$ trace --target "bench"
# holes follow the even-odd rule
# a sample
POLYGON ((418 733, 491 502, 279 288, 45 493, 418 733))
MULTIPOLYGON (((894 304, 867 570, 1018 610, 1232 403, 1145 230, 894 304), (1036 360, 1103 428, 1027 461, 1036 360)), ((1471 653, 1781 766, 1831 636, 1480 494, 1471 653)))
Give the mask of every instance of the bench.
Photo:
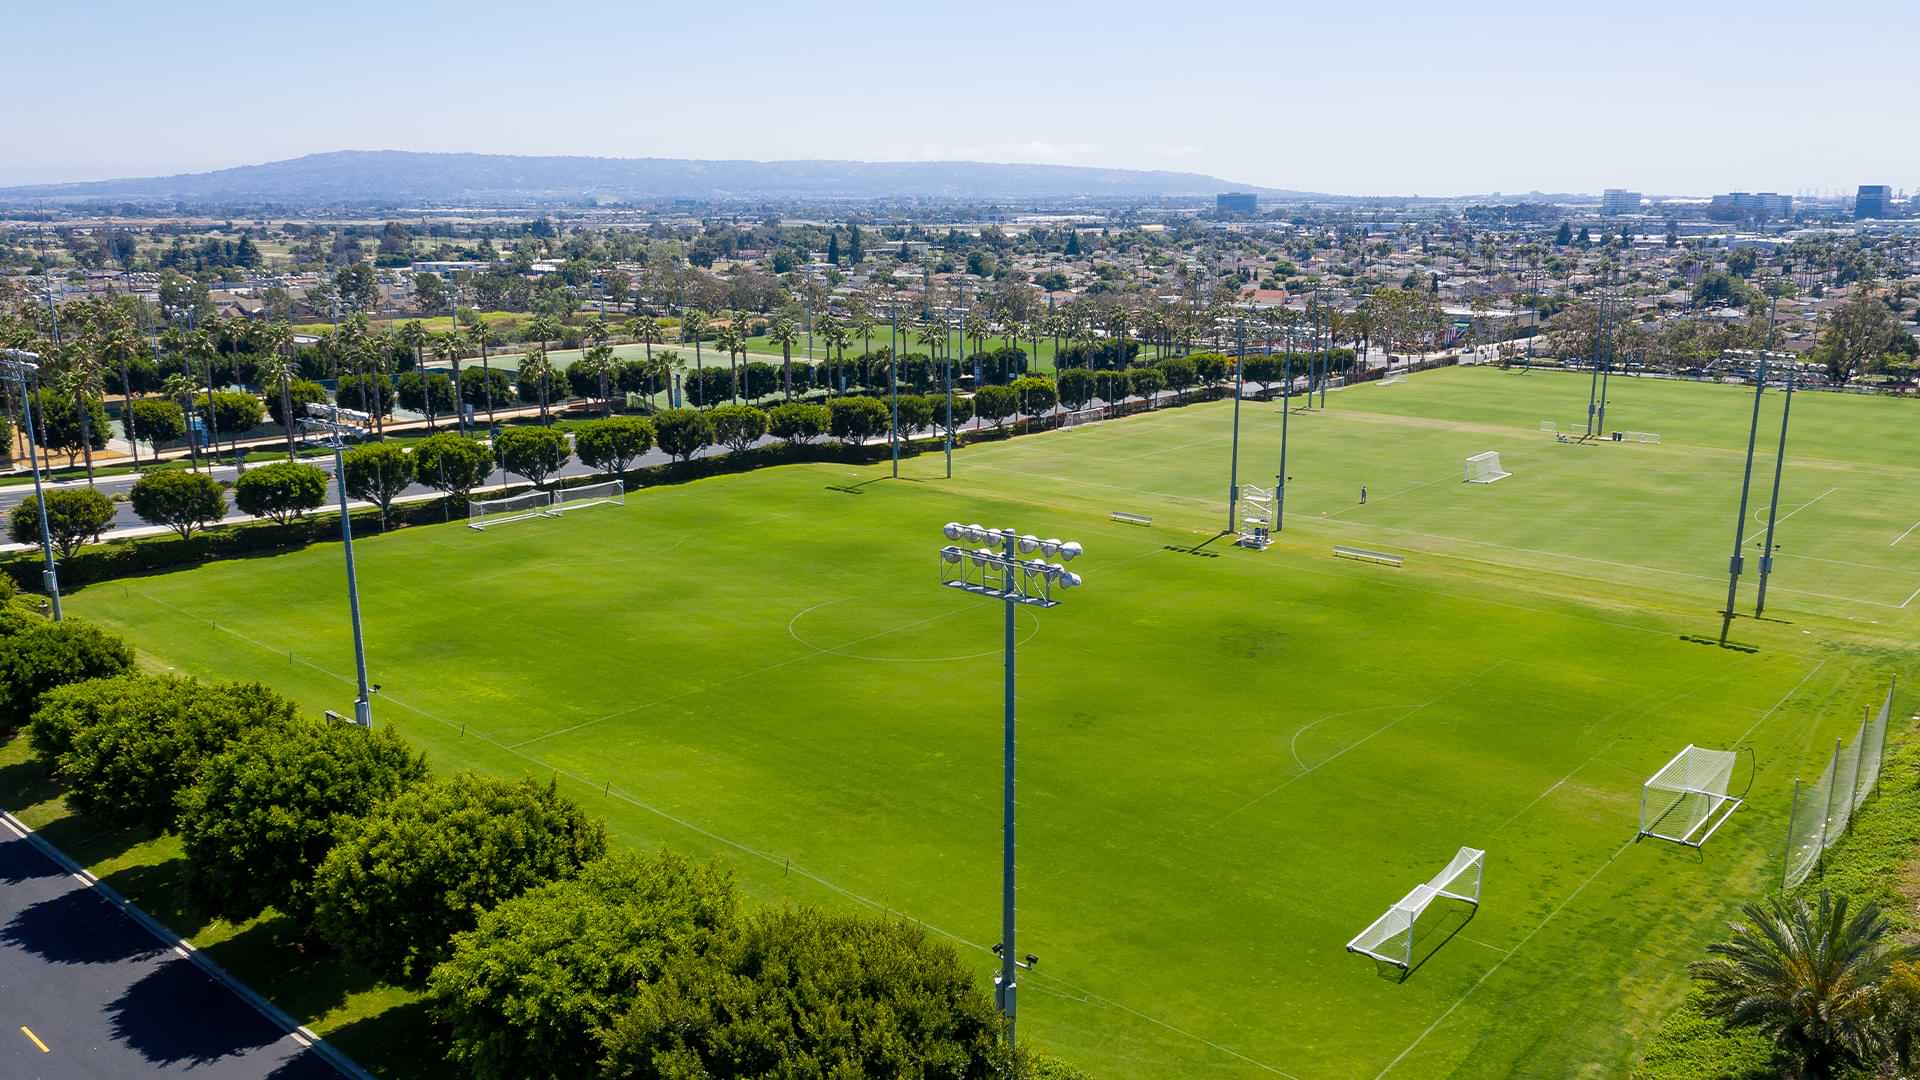
POLYGON ((1334 557, 1345 558, 1396 567, 1403 566, 1403 556, 1352 547, 1335 545, 1333 549, 1334 557))
POLYGON ((1110 518, 1115 522, 1147 527, 1151 527, 1154 519, 1149 515, 1118 511, 1113 511, 1110 518))

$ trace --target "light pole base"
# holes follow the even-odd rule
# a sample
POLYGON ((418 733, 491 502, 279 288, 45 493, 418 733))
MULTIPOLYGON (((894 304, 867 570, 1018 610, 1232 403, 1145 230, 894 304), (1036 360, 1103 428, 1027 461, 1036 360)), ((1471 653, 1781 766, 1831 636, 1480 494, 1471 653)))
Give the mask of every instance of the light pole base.
POLYGON ((362 697, 354 702, 355 724, 365 729, 371 729, 372 725, 370 701, 362 697))

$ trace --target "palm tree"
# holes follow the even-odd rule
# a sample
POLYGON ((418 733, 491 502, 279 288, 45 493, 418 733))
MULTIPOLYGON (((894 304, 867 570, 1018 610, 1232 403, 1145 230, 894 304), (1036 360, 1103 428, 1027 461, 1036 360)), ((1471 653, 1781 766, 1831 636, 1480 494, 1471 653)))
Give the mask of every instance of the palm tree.
POLYGON ((275 320, 263 330, 261 340, 264 350, 256 365, 257 375, 263 390, 280 394, 289 461, 296 456, 295 432, 300 421, 292 413, 291 384, 296 374, 291 358, 292 330, 285 320, 275 320))
POLYGON ((851 327, 853 335, 863 340, 863 349, 866 354, 872 354, 872 337, 877 328, 877 323, 863 301, 855 301, 851 311, 851 327))
POLYGON ((576 365, 582 371, 597 378, 603 405, 604 415, 611 416, 611 400, 610 379, 614 369, 614 356, 612 347, 605 344, 590 346, 576 365))
POLYGON ((138 445, 132 427, 132 395, 130 375, 130 360, 142 351, 143 341, 134 327, 124 314, 116 311, 111 321, 104 327, 100 340, 100 357, 107 362, 117 362, 123 381, 123 425, 126 429, 134 463, 139 464, 138 445))
POLYGON ((424 352, 431 335, 420 320, 411 320, 404 324, 399 331, 399 338, 413 352, 416 372, 421 382, 425 412, 430 432, 435 430, 434 413, 427 372, 424 366, 424 352))
POLYGON ((726 324, 716 332, 716 346, 724 349, 728 355, 733 392, 733 396, 736 401, 743 396, 739 366, 736 358, 743 355, 746 350, 746 338, 740 333, 738 316, 730 315, 726 324))
MULTIPOLYGON (((649 384, 669 390, 669 403, 673 400, 671 392, 672 381, 675 375, 684 365, 677 351, 668 349, 656 355, 650 355, 647 360, 649 384)), ((652 404, 650 393, 649 398, 652 404)))
POLYGON ((488 347, 497 340, 490 327, 483 321, 472 326, 467 332, 467 337, 472 346, 480 352, 483 368, 483 389, 490 427, 494 422, 494 407, 492 392, 490 361, 488 347))
POLYGON ((431 347, 436 360, 450 364, 453 401, 457 428, 463 436, 466 431, 464 403, 460 399, 460 360, 462 348, 462 336, 456 329, 436 335, 432 338, 431 347))
MULTIPOLYGON (((196 387, 193 377, 185 372, 178 372, 166 377, 162 385, 162 394, 170 399, 180 401, 184 416, 191 416, 196 387)), ((198 469, 197 452, 197 445, 189 430, 187 438, 193 468, 198 469)))
MULTIPOLYGON (((206 330, 191 329, 183 336, 182 343, 190 372, 196 359, 202 366, 205 374, 206 406, 206 437, 210 450, 217 444, 217 429, 214 416, 212 395, 214 387, 213 363, 218 353, 213 339, 206 330)), ((191 416, 191 404, 187 410, 191 416)))
POLYGON ((646 358, 650 363, 653 359, 652 346, 662 341, 662 329, 657 319, 649 316, 631 320, 628 324, 628 330, 631 336, 645 345, 646 358))
POLYGON ((1803 899, 1771 898, 1766 907, 1750 903, 1742 908, 1749 923, 1732 923, 1732 940, 1708 946, 1712 958, 1689 965, 1704 992, 1702 1010, 1732 1026, 1756 1028, 1795 1058, 1804 1076, 1824 1079, 1863 1061, 1872 1053, 1877 990, 1894 964, 1920 958, 1920 947, 1900 942, 1878 907, 1870 902, 1850 916, 1847 897, 1833 898, 1823 889, 1814 905, 1803 899))
POLYGON ((783 358, 783 380, 786 398, 791 400, 791 360, 792 350, 799 337, 799 333, 791 317, 783 312, 775 318, 768 328, 768 337, 771 342, 780 346, 783 358))
MULTIPOLYGON (((830 356, 838 356, 833 368, 834 375, 838 376, 844 366, 844 354, 846 346, 851 342, 847 326, 836 321, 830 322, 823 321, 823 335, 826 341, 830 356)), ((829 380, 829 393, 831 393, 831 380, 829 380)))
POLYGON ((682 320, 681 335, 682 340, 692 340, 696 349, 696 372, 703 371, 703 361, 701 351, 701 341, 710 321, 707 313, 698 309, 693 309, 685 314, 682 320))
POLYGON ((542 425, 550 425, 549 404, 549 387, 554 374, 554 369, 543 341, 534 343, 534 349, 523 356, 518 373, 522 380, 531 380, 538 387, 542 425))

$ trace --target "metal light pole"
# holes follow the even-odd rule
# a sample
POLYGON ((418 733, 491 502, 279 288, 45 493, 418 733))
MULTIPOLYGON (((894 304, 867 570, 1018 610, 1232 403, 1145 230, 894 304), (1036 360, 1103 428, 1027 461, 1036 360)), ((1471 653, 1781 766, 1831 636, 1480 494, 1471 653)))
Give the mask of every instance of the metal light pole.
POLYGON ((1763 614, 1768 580, 1772 566, 1774 554, 1774 541, 1779 495, 1782 477, 1792 398, 1795 386, 1795 371, 1790 367, 1786 386, 1776 464, 1763 551, 1760 561, 1760 577, 1756 602, 1755 618, 1763 614))
POLYGON ((13 380, 19 391, 22 404, 35 496, 41 545, 44 563, 43 582, 50 598, 52 615, 56 622, 63 619, 62 607, 36 445, 32 398, 27 389, 27 379, 37 373, 40 357, 35 353, 14 349, 0 349, 0 374, 13 380))
POLYGON ((305 427, 325 434, 334 454, 335 478, 339 494, 340 514, 350 614, 355 656, 358 695, 354 705, 356 724, 364 728, 372 727, 370 693, 362 630, 348 496, 343 460, 344 436, 365 434, 370 419, 369 415, 321 403, 308 403, 310 418, 303 421, 305 427))
POLYGON ((1768 362, 1763 356, 1758 368, 1749 439, 1745 462, 1733 548, 1729 568, 1729 591, 1723 615, 1723 622, 1720 640, 1725 643, 1737 600, 1737 582, 1743 567, 1742 550, 1748 506, 1752 467, 1757 435, 1757 423, 1761 400, 1766 382, 1768 362))
POLYGON ((1230 462, 1229 504, 1227 518, 1226 533, 1234 533, 1237 522, 1237 504, 1239 493, 1237 480, 1238 444, 1239 439, 1241 400, 1243 395, 1245 358, 1244 317, 1236 323, 1237 357, 1230 462))
POLYGON ((890 311, 889 391, 891 400, 889 434, 892 477, 899 478, 898 395, 897 389, 898 375, 898 347, 897 296, 890 311))
POLYGON ((1283 394, 1282 435, 1280 451, 1279 470, 1276 480, 1275 532, 1282 531, 1284 527, 1284 501, 1287 476, 1288 425, 1293 384, 1291 372, 1291 350, 1283 355, 1283 394))
POLYGON ((1017 971, 1034 967, 1039 958, 1016 952, 1015 857, 1016 820, 1015 611, 1019 604, 1048 608, 1059 605, 1052 593, 1080 586, 1080 576, 1042 558, 1019 558, 1037 552, 1047 557, 1070 562, 1083 552, 1080 544, 1026 534, 949 522, 942 531, 949 540, 988 545, 969 551, 951 543, 941 548, 941 585, 1004 602, 1004 691, 1002 905, 1002 940, 994 949, 1002 963, 995 981, 996 1002, 1006 1020, 1009 1043, 1015 1036, 1017 971))

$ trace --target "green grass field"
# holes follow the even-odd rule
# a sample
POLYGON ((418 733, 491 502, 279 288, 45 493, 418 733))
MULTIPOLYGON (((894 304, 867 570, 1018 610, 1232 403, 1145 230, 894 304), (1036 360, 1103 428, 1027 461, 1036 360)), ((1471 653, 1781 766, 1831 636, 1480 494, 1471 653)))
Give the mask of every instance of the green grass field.
MULTIPOLYGON (((999 612, 936 583, 940 524, 956 518, 1082 540, 1086 586, 1053 611, 1021 610, 1021 949, 1043 959, 1022 981, 1022 1036, 1104 1077, 1616 1076, 1686 987, 1684 966, 1739 907, 1776 883, 1789 793, 1895 672, 1912 674, 1920 571, 1920 435, 1907 402, 1799 394, 1768 619, 1735 621, 1729 649, 1715 646, 1751 394, 1738 388, 1623 380, 1612 385, 1609 426, 1662 433, 1662 445, 1558 445, 1536 428, 1585 410, 1585 379, 1448 369, 1330 394, 1327 409, 1291 418, 1288 527, 1271 551, 1250 553, 1215 535, 1224 523, 1232 403, 1220 402, 964 449, 945 481, 938 453, 907 458, 897 483, 885 467, 794 466, 635 492, 627 503, 474 533, 455 524, 363 538, 357 548, 377 717, 427 748, 436 766, 555 777, 626 841, 723 859, 763 899, 881 907, 948 934, 986 976, 998 930, 999 612), (1702 853, 1634 838, 1639 783, 1688 742, 1755 750, 1750 800, 1702 853), (1429 909, 1411 976, 1396 982, 1342 945, 1464 844, 1489 851, 1481 909, 1429 909), (1461 483, 1463 457, 1494 448, 1514 475, 1491 486, 1461 483), (1335 542, 1405 553, 1402 570, 1331 559, 1335 542), (1155 515, 1151 529, 1111 523, 1115 509, 1155 515)), ((89 587, 68 608, 126 633, 157 666, 271 683, 315 708, 348 708, 352 668, 337 546, 89 587)), ((1242 415, 1242 482, 1270 481, 1279 453, 1278 405, 1246 403, 1242 415)), ((1763 453, 1753 487, 1763 510, 1773 459, 1763 453)))

